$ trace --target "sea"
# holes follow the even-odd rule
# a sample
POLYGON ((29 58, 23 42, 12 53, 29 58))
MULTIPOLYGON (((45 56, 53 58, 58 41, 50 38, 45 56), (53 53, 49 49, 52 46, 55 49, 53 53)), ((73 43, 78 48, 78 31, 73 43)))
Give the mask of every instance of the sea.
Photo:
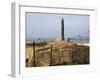
MULTIPOLYGON (((58 40, 55 38, 40 38, 42 39, 38 38, 39 39, 35 38, 33 39, 26 40, 26 44, 30 44, 34 42, 37 43, 42 42, 46 42, 58 40)), ((73 38, 69 40, 72 41, 70 42, 76 43, 80 45, 89 45, 90 43, 89 39, 85 38, 83 39, 79 39, 73 38)), ((67 38, 64 40, 67 41, 67 38)))

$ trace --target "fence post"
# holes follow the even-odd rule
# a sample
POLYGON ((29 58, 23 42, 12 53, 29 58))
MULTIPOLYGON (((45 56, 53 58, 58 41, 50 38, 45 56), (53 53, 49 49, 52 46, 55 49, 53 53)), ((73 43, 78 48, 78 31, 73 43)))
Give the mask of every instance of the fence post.
POLYGON ((35 67, 36 66, 35 57, 35 42, 33 42, 33 66, 35 67))
POLYGON ((52 51, 53 45, 51 45, 51 49, 50 58, 50 66, 52 66, 52 51))
POLYGON ((59 53, 59 63, 58 64, 60 65, 61 58, 60 54, 60 50, 58 53, 59 53))

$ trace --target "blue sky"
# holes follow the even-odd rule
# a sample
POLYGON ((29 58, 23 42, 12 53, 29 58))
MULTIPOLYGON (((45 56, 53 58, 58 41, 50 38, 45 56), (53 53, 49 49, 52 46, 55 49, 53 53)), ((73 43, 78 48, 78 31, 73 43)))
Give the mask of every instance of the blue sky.
POLYGON ((64 26, 65 30, 64 35, 65 33, 65 38, 74 37, 78 35, 83 35, 88 36, 90 35, 86 33, 89 32, 89 16, 85 15, 76 15, 72 14, 74 15, 65 14, 67 15, 63 14, 55 14, 39 13, 32 13, 28 12, 28 14, 27 12, 25 16, 26 18, 26 40, 31 40, 35 38, 60 38, 61 22, 62 17, 64 20, 64 26))

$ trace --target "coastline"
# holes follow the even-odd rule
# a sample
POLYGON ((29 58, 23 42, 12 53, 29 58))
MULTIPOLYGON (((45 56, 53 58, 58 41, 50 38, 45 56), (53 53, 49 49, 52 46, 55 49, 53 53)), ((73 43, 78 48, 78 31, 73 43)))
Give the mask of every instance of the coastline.
POLYGON ((88 43, 76 43, 79 45, 90 46, 90 44, 88 43))

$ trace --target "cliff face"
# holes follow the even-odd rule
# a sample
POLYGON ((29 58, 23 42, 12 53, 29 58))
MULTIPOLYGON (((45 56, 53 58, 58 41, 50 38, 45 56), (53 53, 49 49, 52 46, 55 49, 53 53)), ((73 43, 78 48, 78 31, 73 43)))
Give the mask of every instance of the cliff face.
MULTIPOLYGON (((37 67, 40 66, 52 66, 63 65, 67 65, 82 64, 89 64, 90 60, 89 62, 89 46, 86 46, 74 44, 72 42, 60 41, 55 41, 51 42, 48 42, 47 45, 44 45, 39 47, 39 45, 34 48, 36 48, 35 51, 35 62, 37 67)), ((33 52, 33 48, 32 44, 31 46, 27 46, 26 44, 26 59, 28 59, 27 63, 26 61, 26 66, 29 67, 35 66, 34 65, 33 57, 34 58, 33 52)))

